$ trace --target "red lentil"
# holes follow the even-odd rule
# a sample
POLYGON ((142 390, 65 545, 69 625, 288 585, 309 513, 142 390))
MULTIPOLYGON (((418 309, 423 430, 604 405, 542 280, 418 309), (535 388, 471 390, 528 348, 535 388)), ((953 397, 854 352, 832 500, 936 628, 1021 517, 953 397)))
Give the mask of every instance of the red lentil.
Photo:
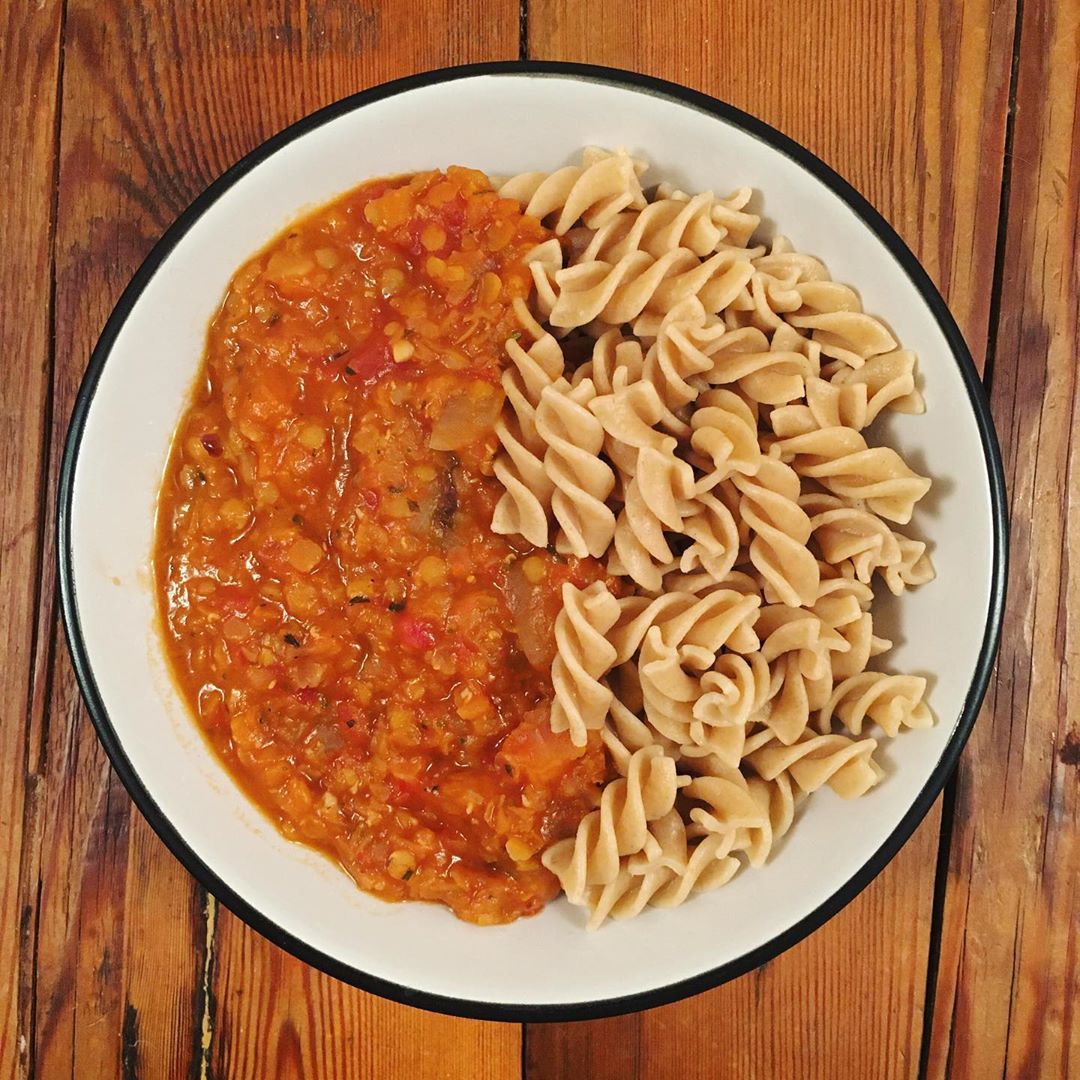
POLYGON ((155 563, 166 642, 176 679, 210 741, 246 790, 290 837, 330 851, 363 888, 384 898, 441 901, 466 920, 493 924, 536 912, 558 889, 537 855, 594 807, 609 768, 597 738, 580 750, 549 730, 551 625, 564 580, 585 584, 604 575, 594 561, 566 560, 490 532, 491 513, 501 490, 491 473, 506 339, 514 330, 510 303, 531 287, 522 257, 546 232, 472 170, 455 168, 365 184, 293 225, 237 272, 210 328, 199 390, 178 429, 161 495, 155 563))

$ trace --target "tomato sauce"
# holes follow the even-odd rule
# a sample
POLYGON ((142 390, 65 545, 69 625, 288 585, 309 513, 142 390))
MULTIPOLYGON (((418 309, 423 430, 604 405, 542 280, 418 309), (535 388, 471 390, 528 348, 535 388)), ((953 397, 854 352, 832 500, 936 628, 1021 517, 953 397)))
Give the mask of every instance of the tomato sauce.
POLYGON ((523 255, 547 235, 538 222, 495 194, 483 173, 453 169, 367 183, 293 225, 237 272, 208 331, 205 361, 194 399, 179 426, 160 497, 155 569, 167 650, 178 683, 209 740, 241 784, 289 837, 330 851, 361 887, 385 899, 441 901, 467 921, 494 924, 537 912, 559 887, 538 856, 596 805, 610 768, 596 735, 582 749, 550 731, 552 628, 564 581, 584 585, 605 575, 598 563, 563 558, 489 531, 492 511, 502 489, 492 472, 506 339, 517 330, 511 304, 531 289, 523 255))

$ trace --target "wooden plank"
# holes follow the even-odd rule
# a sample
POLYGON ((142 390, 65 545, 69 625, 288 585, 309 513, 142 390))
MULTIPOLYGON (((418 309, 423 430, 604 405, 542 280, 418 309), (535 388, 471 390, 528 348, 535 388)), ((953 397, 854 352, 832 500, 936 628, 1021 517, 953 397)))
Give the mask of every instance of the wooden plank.
POLYGON ((830 923, 770 964, 725 986, 668 1006, 615 1019, 567 1025, 528 1025, 526 1029, 526 1077, 530 1080, 587 1076, 592 1080, 715 1078, 738 1077, 742 1080, 773 1080, 776 1076, 841 1080, 917 1075, 931 915, 924 889, 931 889, 938 824, 928 821, 887 871, 830 923), (906 904, 917 904, 914 914, 903 909, 906 904), (913 856, 926 860, 920 867, 913 856))
POLYGON ((0 38, 0 67, 9 83, 4 109, 0 109, 0 182, 5 193, 5 207, 0 219, 0 295, 8 298, 0 324, 0 354, 9 359, 0 386, 0 621, 5 642, 0 678, 4 722, 0 723, 0 906, 0 1077, 28 1076, 32 1066, 33 941, 36 933, 34 908, 21 902, 20 878, 35 862, 33 836, 23 834, 27 805, 35 800, 38 747, 28 721, 32 691, 32 661, 39 600, 38 571, 44 516, 40 496, 42 455, 51 384, 49 325, 56 142, 56 90, 60 60, 61 2, 5 8, 5 32, 0 38))
POLYGON ((460 1080, 519 1080, 521 1059, 521 1026, 462 1020, 395 1005, 353 989, 302 964, 249 931, 237 918, 229 917, 219 924, 216 947, 214 985, 219 1011, 214 1034, 213 1075, 262 1080, 269 1076, 286 1080, 307 1078, 393 1080, 442 1077, 460 1080))
POLYGON ((1080 2, 1064 0, 1056 4, 1023 3, 998 326, 991 383, 993 409, 1003 450, 1012 524, 1011 569, 1003 639, 987 714, 977 726, 958 777, 956 822, 949 863, 928 1075, 932 1077, 1080 1077, 1080 630, 1080 390, 1077 291, 1080 266, 1080 2))
MULTIPOLYGON (((944 292, 981 364, 990 309, 1014 15, 1013 5, 984 1, 954 5, 941 0, 845 0, 827 5, 807 0, 782 4, 732 0, 722 5, 673 2, 643 6, 624 0, 598 0, 587 7, 564 0, 530 0, 529 56, 625 66, 703 89, 774 124, 832 164, 876 204, 912 247, 944 292)), ((592 1061, 595 1077, 827 1076, 831 1078, 913 1076, 918 1071, 940 817, 939 803, 887 870, 859 899, 810 939, 762 970, 694 1000, 625 1019, 559 1028, 536 1026, 527 1028, 527 1071, 530 1078, 574 1077, 577 1061, 592 1061)))
MULTIPOLYGON (((37 665, 44 672, 34 700, 33 721, 45 729, 39 808, 32 825, 41 835, 41 869, 24 876, 21 902, 39 913, 36 955, 37 979, 35 1050, 38 1076, 61 1076, 297 1075, 290 1046, 297 1045, 303 1063, 319 1057, 319 1075, 422 1076, 518 1076, 521 1029, 446 1020, 392 1005, 344 987, 285 956, 207 900, 152 834, 109 769, 85 715, 63 645, 52 622, 55 554, 51 536, 41 552, 44 597, 37 665)), ((128 277, 172 218, 223 168, 280 127, 325 103, 377 81, 458 60, 506 58, 517 53, 518 6, 510 0, 433 0, 405 32, 392 5, 318 0, 300 5, 239 0, 178 5, 161 0, 133 6, 121 0, 70 0, 66 25, 57 239, 55 409, 48 462, 51 490, 68 415, 92 343, 128 277)))

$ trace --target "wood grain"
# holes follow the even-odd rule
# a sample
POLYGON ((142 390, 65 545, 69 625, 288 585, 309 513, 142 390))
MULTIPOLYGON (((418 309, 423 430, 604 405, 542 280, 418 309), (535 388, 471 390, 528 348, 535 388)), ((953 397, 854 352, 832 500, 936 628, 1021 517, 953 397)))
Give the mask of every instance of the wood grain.
POLYGON ((215 989, 221 1014, 215 1024, 213 1074, 222 1077, 326 1078, 387 1080, 443 1077, 455 1080, 518 1080, 521 1061, 521 1026, 461 1020, 394 1005, 355 990, 301 964, 252 933, 237 919, 231 918, 220 925, 215 952, 215 989))
POLYGON ((34 830, 25 828, 27 800, 36 799, 37 732, 30 723, 34 643, 39 599, 38 577, 42 523, 42 460, 51 373, 50 318, 56 95, 60 59, 61 3, 52 2, 9 12, 0 41, 0 65, 9 86, 0 115, 0 184, 7 195, 0 219, 0 290, 5 310, 0 316, 0 354, 9 359, 0 386, 0 626, 4 641, 0 683, 3 711, 0 723, 0 943, 0 1077, 27 1076, 33 1011, 32 979, 35 909, 20 901, 20 877, 32 874, 37 855, 34 830), (33 186, 23 183, 27 173, 38 178, 33 186))
POLYGON ((563 1025, 529 1025, 525 1031, 528 1080, 587 1077, 593 1080, 621 1080, 632 1077, 689 1080, 773 1080, 776 1076, 841 1080, 916 1075, 922 1026, 922 1006, 930 932, 930 902, 921 898, 922 876, 932 878, 935 834, 913 838, 905 851, 929 850, 929 865, 919 868, 904 855, 831 923, 765 967, 713 991, 658 1009, 609 1020, 563 1025), (914 901, 918 906, 914 915, 903 908, 914 901))
MULTIPOLYGON (((599 0, 586 6, 563 0, 530 0, 529 56, 631 67, 705 90, 768 121, 806 145, 854 183, 892 222, 942 288, 981 364, 990 312, 1014 16, 1012 5, 931 0, 768 3, 734 0, 721 6, 677 0, 643 6, 624 0, 599 0)), ((693 1000, 631 1018, 561 1028, 534 1026, 526 1034, 530 1078, 572 1077, 580 1059, 593 1063, 592 1077, 867 1077, 915 1076, 919 1066, 940 817, 938 804, 892 864, 858 900, 811 938, 761 971, 693 1000), (747 1017, 797 1017, 797 1023, 747 1023, 747 1017)))
POLYGON ((1024 3, 1001 278, 1000 305, 991 382, 993 410, 1002 444, 1012 524, 1011 571, 1002 645, 987 714, 977 726, 958 775, 955 830, 950 856, 928 1075, 934 1077, 1080 1077, 1080 652, 1080 401, 1078 293, 1080 275, 1080 3, 1068 0, 1058 4, 1024 3))
MULTIPOLYGON (((941 816, 937 808, 886 872, 833 922, 764 969, 690 1001, 607 1022, 528 1028, 524 1064, 529 1078, 913 1077, 924 1050, 928 1077, 1080 1077, 1080 730, 1067 705, 1080 699, 1078 621, 1069 600, 1080 594, 1077 370, 1080 0, 1020 0, 1021 34, 1014 40, 1017 0, 726 0, 589 0, 528 0, 529 55, 627 66, 703 88, 770 121, 835 165, 892 220, 944 290, 980 364, 989 350, 994 410, 1002 437, 1013 517, 1013 561, 1003 649, 988 708, 962 761, 940 923, 933 926, 932 890, 941 816), (1010 87, 1016 99, 1008 172, 1002 170, 1010 87)), ((59 451, 85 358, 123 284, 175 214, 223 168, 289 121, 362 86, 431 66, 517 56, 519 4, 513 0, 425 0, 409 7, 377 0, 42 1, 7 6, 0 56, 8 90, 0 117, 0 165, 8 194, 0 221, 0 343, 10 361, 0 386, 0 622, 5 633, 0 768, 0 1077, 437 1077, 500 1080, 521 1075, 521 1028, 446 1019, 387 1003, 325 978, 279 951, 205 896, 159 843, 110 771, 81 705, 56 620, 52 499, 59 451)))
MULTIPOLYGON (((37 942, 23 950, 37 1004, 36 1029, 28 1032, 38 1076, 378 1076, 506 1077, 519 1075, 520 1029, 442 1019, 375 999, 323 977, 279 951, 206 898, 150 831, 113 775, 86 718, 55 619, 52 539, 23 559, 24 581, 39 556, 43 586, 39 667, 47 672, 34 701, 32 730, 43 730, 45 745, 31 830, 41 866, 23 875, 20 900, 5 899, 4 911, 37 912, 37 942)), ((372 83, 442 63, 511 57, 517 53, 518 6, 505 1, 434 0, 404 33, 390 5, 326 0, 299 5, 238 0, 189 4, 70 1, 66 15, 56 242, 56 371, 46 490, 51 491, 66 421, 92 344, 122 287, 162 230, 215 175, 264 138, 312 109, 372 83)), ((46 480, 32 472, 39 455, 33 445, 7 475, 25 476, 24 518, 34 524, 33 503, 46 480)), ((56 90, 47 73, 29 82, 56 90)), ((24 795, 11 795, 19 819, 24 795)), ((42 355, 42 340, 25 345, 42 355)), ((21 657, 22 679, 32 667, 21 657)))

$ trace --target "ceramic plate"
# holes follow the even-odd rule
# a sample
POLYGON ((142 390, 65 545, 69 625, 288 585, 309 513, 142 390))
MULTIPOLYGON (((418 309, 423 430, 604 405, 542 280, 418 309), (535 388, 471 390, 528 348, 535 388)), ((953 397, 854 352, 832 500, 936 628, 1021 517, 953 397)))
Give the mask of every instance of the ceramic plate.
POLYGON ((965 742, 986 687, 1001 617, 1006 549, 1001 465, 985 397, 961 335, 926 274, 892 229, 850 186, 811 154, 766 125, 716 100, 667 83, 604 68, 535 63, 473 66, 420 75, 357 94, 295 124, 254 151, 211 186, 163 237, 118 303, 92 358, 75 410, 63 463, 59 522, 63 611, 78 676, 99 736, 138 807, 185 866, 229 907, 277 944, 341 979, 399 1001, 462 1015, 513 1020, 586 1018, 653 1006, 706 988, 753 968, 799 940, 850 901, 896 853, 942 788, 965 742), (234 270, 294 217, 369 178, 460 163, 498 174, 558 167, 591 143, 647 155, 653 173, 687 190, 756 188, 765 214, 764 235, 778 225, 798 249, 822 257, 835 279, 860 290, 866 310, 885 319, 903 345, 917 352, 927 414, 890 417, 887 436, 920 473, 934 477, 934 491, 919 507, 912 528, 930 541, 937 581, 880 606, 885 632, 899 641, 889 665, 928 676, 937 725, 882 743, 887 779, 855 806, 825 791, 814 797, 771 862, 685 904, 585 933, 581 911, 560 899, 535 918, 479 929, 430 904, 385 904, 359 891, 345 873, 310 849, 286 841, 243 796, 200 735, 166 672, 149 575, 155 501, 171 438, 200 363, 207 325, 234 270))

